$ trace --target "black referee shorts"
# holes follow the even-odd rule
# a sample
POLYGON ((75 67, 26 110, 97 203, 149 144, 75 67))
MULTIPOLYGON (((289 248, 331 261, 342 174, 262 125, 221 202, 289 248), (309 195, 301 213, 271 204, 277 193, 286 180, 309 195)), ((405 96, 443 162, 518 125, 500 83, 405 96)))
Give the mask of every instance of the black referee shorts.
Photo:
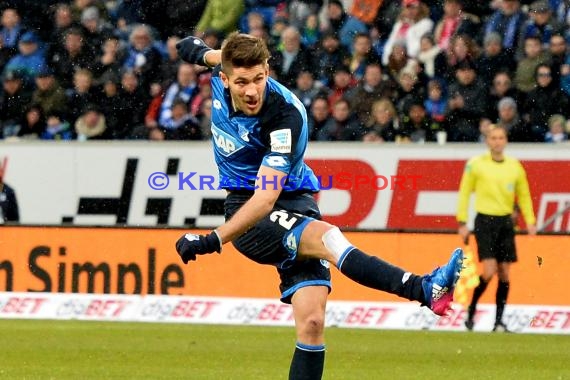
MULTIPOLYGON (((285 303, 291 303, 291 298, 298 289, 307 286, 326 286, 331 290, 329 263, 323 260, 314 259, 302 260, 297 259, 297 248, 300 242, 301 235, 307 224, 316 219, 322 219, 314 198, 311 194, 305 193, 303 194, 282 194, 271 213, 260 221, 251 229, 233 241, 234 247, 245 256, 258 263, 275 266, 280 276, 281 301, 285 303)), ((225 200, 225 216, 227 221, 248 199, 252 194, 246 194, 231 192, 225 200)))
POLYGON ((504 262, 516 262, 517 258, 515 242, 515 232, 513 222, 510 215, 502 216, 495 216, 482 214, 478 213, 475 219, 474 230, 474 234, 477 242, 479 261, 491 258, 495 258, 499 263, 504 262))

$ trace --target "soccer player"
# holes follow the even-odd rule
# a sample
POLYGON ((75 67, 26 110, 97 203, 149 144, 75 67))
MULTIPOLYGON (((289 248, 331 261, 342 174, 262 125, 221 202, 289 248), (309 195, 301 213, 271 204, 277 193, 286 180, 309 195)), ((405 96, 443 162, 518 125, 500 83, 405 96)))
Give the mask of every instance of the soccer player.
POLYGON ((439 315, 445 314, 449 307, 462 265, 463 253, 461 249, 455 250, 447 264, 424 276, 412 274, 359 250, 350 243, 338 228, 323 221, 313 195, 318 189, 318 180, 312 171, 303 161, 308 139, 307 117, 304 105, 286 87, 269 77, 269 51, 261 39, 245 34, 233 33, 227 37, 220 50, 211 50, 199 38, 187 37, 178 43, 179 56, 187 62, 213 67, 212 83, 213 103, 211 128, 215 160, 219 170, 221 187, 227 190, 225 205, 226 222, 207 235, 184 234, 176 243, 176 248, 184 263, 196 259, 197 255, 221 252, 223 244, 232 242, 238 251, 257 263, 275 266, 280 276, 281 302, 292 304, 295 322, 297 342, 290 368, 289 379, 320 379, 323 371, 325 350, 324 341, 325 305, 331 288, 329 263, 337 267, 342 273, 360 284, 420 302, 439 315))
POLYGON ((525 170, 518 160, 503 154, 507 143, 507 130, 499 125, 492 125, 486 137, 489 152, 470 159, 467 163, 460 183, 457 219, 460 226, 458 232, 466 242, 470 233, 466 223, 468 216, 468 207, 471 194, 475 192, 475 209, 477 213, 474 226, 474 234, 477 242, 479 259, 483 267, 479 285, 475 288, 465 324, 468 330, 473 330, 477 302, 485 291, 489 282, 495 274, 498 274, 498 285, 496 295, 496 316, 493 332, 508 332, 502 320, 510 286, 509 277, 510 265, 517 261, 515 241, 515 230, 511 216, 515 210, 515 195, 527 226, 528 233, 532 235, 536 234, 535 218, 525 170))

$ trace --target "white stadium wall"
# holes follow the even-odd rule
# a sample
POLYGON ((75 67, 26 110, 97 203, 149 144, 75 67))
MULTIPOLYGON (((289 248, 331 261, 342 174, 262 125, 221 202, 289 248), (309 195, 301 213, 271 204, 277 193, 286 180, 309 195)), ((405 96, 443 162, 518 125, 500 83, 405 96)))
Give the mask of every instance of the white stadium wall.
MULTIPOLYGON (((222 222, 222 204, 225 193, 221 190, 210 190, 208 181, 215 179, 214 188, 219 183, 209 143, 114 142, 66 142, 58 143, 20 142, 0 144, 0 160, 8 158, 5 181, 17 191, 22 224, 43 224, 155 226, 159 225, 180 226, 188 225, 204 228, 215 226, 222 222), (163 186, 169 184, 163 191, 154 189, 150 186, 163 186)), ((306 159, 318 175, 324 188, 319 195, 319 204, 325 219, 346 228, 365 229, 401 229, 450 230, 456 227, 454 218, 459 181, 466 159, 485 150, 485 146, 477 144, 417 145, 400 145, 349 143, 311 143, 306 159)), ((527 170, 539 226, 570 202, 570 145, 520 145, 510 144, 507 153, 520 159, 527 170)), ((549 226, 548 231, 569 232, 570 228, 568 217, 561 216, 549 226)))

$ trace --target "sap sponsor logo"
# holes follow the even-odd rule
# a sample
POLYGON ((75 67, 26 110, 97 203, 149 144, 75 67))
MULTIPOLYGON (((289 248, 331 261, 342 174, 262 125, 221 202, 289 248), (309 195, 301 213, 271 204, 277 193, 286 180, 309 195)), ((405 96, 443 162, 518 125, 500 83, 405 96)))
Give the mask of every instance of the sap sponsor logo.
POLYGON ((218 128, 215 124, 213 124, 211 129, 213 137, 214 142, 220 153, 225 156, 229 156, 237 151, 243 148, 245 145, 241 142, 237 140, 227 133, 218 128))
POLYGON ((272 152, 283 153, 290 153, 292 146, 292 138, 290 129, 283 129, 275 131, 270 133, 270 143, 272 152))

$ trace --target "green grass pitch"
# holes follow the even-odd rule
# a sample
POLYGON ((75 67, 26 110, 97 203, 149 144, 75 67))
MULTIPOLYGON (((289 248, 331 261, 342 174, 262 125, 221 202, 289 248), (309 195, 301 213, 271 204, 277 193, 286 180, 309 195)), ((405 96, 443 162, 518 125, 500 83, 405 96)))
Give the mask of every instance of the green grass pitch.
MULTIPOLYGON (((288 368, 295 341, 293 328, 175 324, 61 321, 0 320, 0 379, 210 379, 215 380, 240 379, 287 379, 288 368)), ((570 379, 570 336, 414 331, 397 331, 329 328, 326 333, 327 349, 324 379, 360 380, 377 379, 502 379, 570 379)))

